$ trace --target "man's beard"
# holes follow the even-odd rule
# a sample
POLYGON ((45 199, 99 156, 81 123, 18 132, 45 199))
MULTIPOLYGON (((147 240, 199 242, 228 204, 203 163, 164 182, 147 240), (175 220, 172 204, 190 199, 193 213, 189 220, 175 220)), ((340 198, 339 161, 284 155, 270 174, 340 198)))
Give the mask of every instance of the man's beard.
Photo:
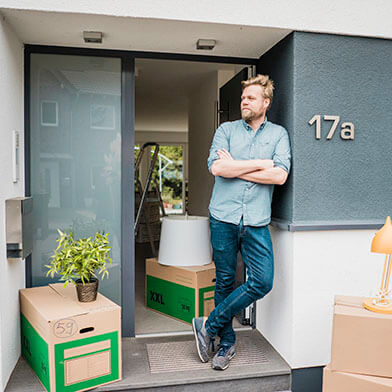
POLYGON ((256 119, 262 117, 264 113, 259 114, 261 115, 257 115, 253 110, 249 109, 247 110, 241 110, 241 116, 244 121, 251 121, 256 119))

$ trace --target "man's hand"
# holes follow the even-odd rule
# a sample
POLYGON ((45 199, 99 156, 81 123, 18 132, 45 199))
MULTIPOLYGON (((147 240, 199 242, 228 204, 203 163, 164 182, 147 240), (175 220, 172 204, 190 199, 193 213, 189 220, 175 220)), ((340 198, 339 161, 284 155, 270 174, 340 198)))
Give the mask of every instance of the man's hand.
POLYGON ((263 170, 259 170, 238 176, 238 178, 242 179, 246 181, 262 184, 267 184, 282 185, 287 181, 288 174, 285 170, 279 167, 275 167, 263 170))
POLYGON ((272 160, 260 159, 249 161, 235 161, 231 155, 226 149, 222 148, 223 149, 216 151, 219 157, 218 161, 223 161, 223 164, 228 161, 237 162, 254 162, 257 168, 254 170, 241 174, 237 175, 237 177, 246 181, 264 184, 272 184, 283 185, 287 178, 287 172, 279 167, 274 167, 274 164, 272 160))
POLYGON ((231 155, 226 149, 222 148, 222 149, 217 151, 217 153, 220 159, 223 159, 234 160, 231 155))
POLYGON ((264 170, 273 167, 273 161, 265 159, 243 160, 234 160, 230 153, 225 149, 221 149, 217 151, 219 158, 211 165, 211 173, 215 176, 221 176, 227 178, 234 178, 244 174, 250 173, 259 170, 264 170))

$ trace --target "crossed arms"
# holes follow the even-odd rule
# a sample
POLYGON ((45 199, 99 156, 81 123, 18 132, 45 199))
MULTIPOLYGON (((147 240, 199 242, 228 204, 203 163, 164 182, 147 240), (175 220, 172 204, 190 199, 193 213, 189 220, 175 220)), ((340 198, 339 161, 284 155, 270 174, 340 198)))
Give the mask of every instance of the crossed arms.
POLYGON ((211 173, 215 176, 219 176, 227 178, 239 178, 248 181, 263 184, 270 184, 283 185, 287 179, 288 173, 283 169, 279 167, 274 167, 274 163, 273 160, 267 159, 241 160, 234 160, 231 155, 226 149, 223 148, 217 151, 219 159, 215 160, 211 167, 211 173))

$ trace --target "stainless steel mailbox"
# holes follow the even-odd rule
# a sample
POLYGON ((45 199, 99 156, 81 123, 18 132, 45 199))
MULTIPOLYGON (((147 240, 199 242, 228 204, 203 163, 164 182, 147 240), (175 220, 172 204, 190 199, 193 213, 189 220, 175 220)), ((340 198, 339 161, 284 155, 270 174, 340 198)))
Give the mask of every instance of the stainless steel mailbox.
POLYGON ((7 252, 7 258, 19 259, 23 259, 32 253, 33 239, 32 214, 33 208, 33 201, 31 197, 18 197, 6 200, 6 230, 7 252))

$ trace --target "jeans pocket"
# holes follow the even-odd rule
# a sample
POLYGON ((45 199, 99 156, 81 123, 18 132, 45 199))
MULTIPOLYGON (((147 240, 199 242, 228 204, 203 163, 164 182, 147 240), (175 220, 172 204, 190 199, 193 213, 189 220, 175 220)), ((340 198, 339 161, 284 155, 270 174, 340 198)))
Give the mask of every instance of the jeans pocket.
POLYGON ((211 226, 211 224, 215 225, 219 225, 221 222, 213 217, 210 213, 209 216, 209 221, 211 226))

